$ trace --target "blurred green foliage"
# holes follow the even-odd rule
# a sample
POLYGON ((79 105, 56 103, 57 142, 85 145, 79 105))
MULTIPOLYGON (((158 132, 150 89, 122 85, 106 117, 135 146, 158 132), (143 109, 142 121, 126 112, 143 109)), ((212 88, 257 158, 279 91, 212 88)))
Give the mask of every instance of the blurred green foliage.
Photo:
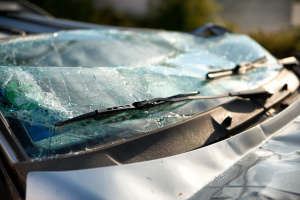
POLYGON ((143 27, 143 20, 129 15, 129 14, 117 12, 110 7, 109 6, 105 7, 95 7, 93 0, 42 0, 44 1, 36 0, 28 0, 32 3, 42 8, 49 13, 54 16, 58 18, 68 19, 73 20, 93 23, 105 25, 121 26, 138 27, 143 27))
POLYGON ((56 17, 75 20, 107 25, 136 27, 155 28, 170 30, 188 31, 197 27, 207 22, 216 22, 217 17, 215 13, 218 7, 214 0, 166 0, 162 1, 150 0, 149 5, 148 13, 143 16, 139 16, 139 17, 125 13, 117 12, 108 6, 104 7, 95 7, 92 0, 42 0, 44 1, 36 0, 29 0, 33 3, 42 8, 51 14, 56 17))
POLYGON ((216 12, 219 8, 219 5, 213 0, 165 0, 160 2, 159 6, 155 7, 150 5, 150 11, 148 18, 149 27, 165 29, 169 30, 173 30, 188 31, 196 28, 199 26, 204 24, 208 22, 217 22, 217 16, 216 12))
MULTIPOLYGON (((150 28, 171 30, 184 31, 189 31, 205 23, 210 22, 220 23, 217 12, 222 8, 213 0, 150 0, 149 8, 149 12, 143 16, 134 16, 127 13, 117 12, 110 7, 95 7, 92 0, 29 0, 33 3, 44 9, 55 17, 88 22, 107 25, 150 28)), ((278 58, 286 57, 297 51, 300 52, 300 28, 296 28, 288 31, 275 33, 266 33, 258 31, 247 33, 248 34, 269 51, 278 58)), ((234 29, 234 26, 229 24, 228 26, 234 29)))
POLYGON ((92 18, 92 14, 91 10, 93 10, 93 5, 91 0, 46 0, 42 1, 38 0, 28 0, 32 3, 42 8, 52 15, 59 18, 71 19, 73 20, 88 21, 92 18))
POLYGON ((248 35, 254 39, 265 48, 275 56, 278 58, 282 58, 287 57, 293 55, 294 52, 300 52, 300 27, 299 27, 287 31, 274 33, 266 33, 258 31, 256 31, 248 33, 248 35))

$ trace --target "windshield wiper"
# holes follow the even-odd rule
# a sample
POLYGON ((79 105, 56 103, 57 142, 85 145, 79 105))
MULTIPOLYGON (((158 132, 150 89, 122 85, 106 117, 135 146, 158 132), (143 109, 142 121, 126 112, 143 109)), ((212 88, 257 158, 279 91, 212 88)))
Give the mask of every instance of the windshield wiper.
POLYGON ((257 89, 240 91, 238 92, 232 92, 227 94, 208 96, 192 96, 201 93, 199 92, 193 92, 184 94, 180 94, 164 98, 156 98, 148 100, 140 101, 130 104, 106 108, 102 109, 98 109, 92 112, 87 113, 64 121, 57 122, 54 126, 61 126, 72 123, 92 118, 96 118, 102 116, 110 116, 113 114, 117 114, 129 110, 139 110, 152 107, 168 102, 175 102, 191 100, 212 99, 216 98, 233 97, 237 97, 255 99, 264 99, 269 98, 273 94, 263 88, 259 88, 257 89))
POLYGON ((274 65, 279 64, 287 65, 291 64, 295 64, 298 65, 299 63, 299 61, 294 57, 290 57, 279 60, 275 63, 265 63, 266 59, 267 60, 266 56, 252 62, 244 62, 237 65, 232 69, 224 70, 212 71, 207 73, 206 75, 206 79, 212 79, 222 77, 224 76, 237 75, 243 74, 250 70, 257 68, 265 67, 274 65))

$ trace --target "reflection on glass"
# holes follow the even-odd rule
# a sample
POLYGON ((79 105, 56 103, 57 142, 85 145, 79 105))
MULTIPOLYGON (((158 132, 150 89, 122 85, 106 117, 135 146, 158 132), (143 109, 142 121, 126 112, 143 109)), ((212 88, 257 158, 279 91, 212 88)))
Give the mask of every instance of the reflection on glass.
POLYGON ((62 32, 52 35, 32 36, 0 43, 0 110, 4 115, 26 151, 33 159, 79 151, 109 142, 131 137, 175 123, 227 101, 229 99, 215 99, 174 103, 139 111, 130 111, 105 119, 97 120, 91 119, 57 128, 53 127, 55 123, 96 109, 131 103, 137 101, 159 97, 165 97, 195 91, 201 91, 201 95, 210 95, 221 94, 233 91, 251 89, 267 82, 276 75, 281 66, 277 65, 258 69, 243 76, 232 76, 209 81, 204 79, 207 71, 233 68, 236 64, 247 61, 252 61, 267 55, 267 63, 273 63, 277 60, 255 42, 247 36, 230 34, 216 37, 202 38, 185 33, 144 31, 138 32, 110 30, 81 30, 62 32))

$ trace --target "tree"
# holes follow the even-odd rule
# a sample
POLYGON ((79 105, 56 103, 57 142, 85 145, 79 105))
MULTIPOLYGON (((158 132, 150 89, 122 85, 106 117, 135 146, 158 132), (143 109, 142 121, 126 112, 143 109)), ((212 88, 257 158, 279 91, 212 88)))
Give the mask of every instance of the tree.
POLYGON ((143 17, 138 17, 130 15, 130 13, 119 13, 114 10, 113 6, 100 8, 94 6, 94 0, 46 0, 42 1, 38 0, 29 0, 33 3, 43 8, 56 17, 102 24, 120 26, 127 26, 164 29, 171 30, 188 31, 208 22, 217 22, 216 12, 219 6, 212 0, 149 0, 149 13, 143 17))
POLYGON ((150 5, 149 22, 149 26, 155 28, 161 28, 171 30, 179 30, 184 31, 191 30, 199 26, 208 22, 218 22, 216 12, 219 8, 218 4, 212 0, 165 0, 163 1, 155 2, 150 5))

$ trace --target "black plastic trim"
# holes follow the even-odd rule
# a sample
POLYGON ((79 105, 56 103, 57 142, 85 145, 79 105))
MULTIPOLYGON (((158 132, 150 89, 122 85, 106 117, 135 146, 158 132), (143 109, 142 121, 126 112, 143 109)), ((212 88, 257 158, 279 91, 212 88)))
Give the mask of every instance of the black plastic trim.
MULTIPOLYGON (((0 134, 3 135, 8 142, 12 149, 13 149, 17 159, 17 162, 20 162, 30 160, 27 154, 24 150, 12 131, 9 126, 4 117, 2 113, 0 111, 0 134)), ((13 162, 9 157, 6 157, 6 159, 11 165, 14 164, 14 160, 13 162)))
MULTIPOLYGON (((10 174, 13 170, 3 165, 6 164, 2 162, 2 158, 0 158, 0 195, 1 199, 9 200, 7 199, 19 200, 24 199, 25 195, 23 195, 21 198, 19 191, 22 191, 21 193, 24 194, 24 191, 21 190, 23 189, 18 188, 17 190, 17 186, 14 184, 20 182, 11 179, 12 177, 6 169, 10 169, 10 174)), ((1 156, 1 152, 0 154, 1 156)))

